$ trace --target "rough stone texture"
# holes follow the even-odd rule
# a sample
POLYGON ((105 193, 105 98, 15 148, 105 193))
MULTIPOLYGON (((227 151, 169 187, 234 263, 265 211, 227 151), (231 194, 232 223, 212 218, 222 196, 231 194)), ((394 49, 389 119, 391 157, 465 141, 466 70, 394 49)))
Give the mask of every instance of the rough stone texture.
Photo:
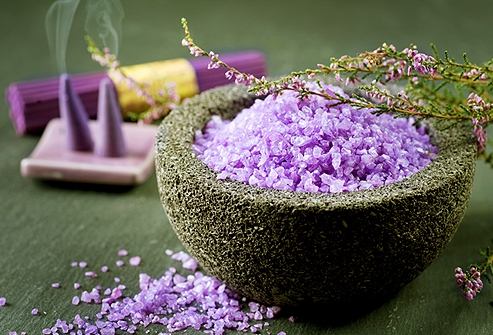
POLYGON ((191 254, 197 258, 206 270, 223 280, 244 295, 264 303, 293 306, 311 303, 349 304, 355 301, 365 301, 392 294, 413 279, 431 263, 451 239, 461 221, 469 198, 475 167, 475 147, 468 125, 457 127, 434 123, 431 130, 434 142, 439 148, 439 155, 427 168, 400 182, 377 189, 332 195, 295 192, 256 188, 234 181, 217 181, 215 173, 195 157, 191 147, 195 130, 201 129, 214 113, 230 119, 255 99, 240 87, 226 87, 206 92, 190 100, 167 117, 160 127, 157 142, 156 166, 161 200, 176 233, 191 254))

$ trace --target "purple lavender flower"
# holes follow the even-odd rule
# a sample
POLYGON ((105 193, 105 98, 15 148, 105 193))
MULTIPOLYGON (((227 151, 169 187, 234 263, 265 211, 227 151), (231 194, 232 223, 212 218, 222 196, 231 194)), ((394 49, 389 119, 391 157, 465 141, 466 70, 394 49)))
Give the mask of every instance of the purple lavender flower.
POLYGON ((476 137, 478 152, 481 153, 485 151, 487 142, 487 134, 485 130, 483 124, 485 123, 475 118, 472 119, 474 137, 475 136, 476 137))
POLYGON ((491 109, 491 104, 486 102, 483 98, 476 94, 477 93, 471 92, 473 93, 470 93, 467 99, 468 106, 475 112, 482 112, 491 109))
POLYGON ((219 60, 219 55, 211 51, 209 54, 210 62, 207 67, 209 69, 215 69, 220 67, 219 60))
POLYGON ((471 266, 469 270, 465 272, 458 266, 455 270, 455 276, 456 284, 463 294, 464 298, 469 301, 472 301, 480 292, 483 287, 483 283, 481 279, 481 274, 479 270, 475 266, 471 266))
POLYGON ((396 81, 402 78, 406 72, 407 63, 405 61, 401 60, 398 61, 394 59, 389 59, 385 61, 384 61, 383 65, 388 67, 387 71, 385 75, 385 80, 388 81, 396 81))
POLYGON ((436 60, 431 56, 420 52, 415 48, 407 48, 403 50, 406 54, 411 63, 407 70, 407 75, 411 76, 413 70, 422 75, 429 75, 434 76, 437 70, 436 67, 436 60))

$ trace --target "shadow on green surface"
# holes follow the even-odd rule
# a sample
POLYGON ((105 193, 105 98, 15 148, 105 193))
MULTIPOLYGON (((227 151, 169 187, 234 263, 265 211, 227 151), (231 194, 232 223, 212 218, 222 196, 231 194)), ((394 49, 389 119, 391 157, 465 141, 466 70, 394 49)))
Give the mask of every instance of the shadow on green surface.
POLYGON ((119 194, 128 193, 135 189, 135 187, 139 186, 125 185, 110 185, 90 183, 85 183, 67 182, 51 180, 39 180, 35 182, 45 187, 63 190, 73 190, 93 192, 106 193, 110 193, 119 194))
POLYGON ((357 304, 337 305, 310 305, 297 308, 284 309, 283 314, 296 316, 296 322, 309 323, 319 328, 333 328, 342 327, 352 323, 378 309, 391 299, 397 295, 393 294, 377 301, 371 301, 361 302, 357 304))

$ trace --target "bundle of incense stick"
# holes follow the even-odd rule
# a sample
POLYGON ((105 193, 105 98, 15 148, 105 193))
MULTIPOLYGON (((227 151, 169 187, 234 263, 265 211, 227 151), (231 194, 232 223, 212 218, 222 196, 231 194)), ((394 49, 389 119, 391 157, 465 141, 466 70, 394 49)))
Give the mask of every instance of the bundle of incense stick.
MULTIPOLYGON (((196 58, 189 60, 181 59, 162 61, 125 67, 121 68, 124 72, 138 82, 145 82, 155 89, 163 88, 166 83, 175 83, 178 94, 183 98, 191 96, 211 88, 231 83, 224 75, 225 69, 207 69, 209 61, 207 58, 196 58)), ((58 92, 59 78, 54 77, 34 81, 20 82, 11 84, 6 91, 6 99, 10 107, 10 116, 17 133, 21 135, 31 133, 39 133, 50 120, 59 116, 58 92)), ((71 76, 74 90, 78 93, 85 108, 90 117, 96 117, 97 110, 99 85, 102 79, 108 77, 108 73, 94 73, 76 74, 71 76)), ((243 71, 258 77, 266 75, 266 63, 264 55, 257 51, 245 51, 241 52, 222 54, 221 58, 227 63, 243 71)), ((123 84, 115 82, 116 89, 123 113, 130 112, 139 112, 145 110, 146 103, 123 84)))

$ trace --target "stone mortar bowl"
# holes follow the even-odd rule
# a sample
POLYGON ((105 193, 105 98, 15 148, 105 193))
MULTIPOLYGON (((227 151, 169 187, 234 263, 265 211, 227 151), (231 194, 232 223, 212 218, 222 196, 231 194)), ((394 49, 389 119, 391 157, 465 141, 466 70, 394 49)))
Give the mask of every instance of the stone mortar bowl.
POLYGON ((466 209, 474 175, 476 149, 468 125, 440 130, 436 123, 429 128, 432 138, 440 153, 429 166, 403 181, 376 189, 337 194, 321 194, 262 189, 234 181, 218 180, 215 173, 197 158, 192 150, 195 131, 203 128, 213 114, 230 119, 256 99, 243 88, 229 86, 207 92, 193 98, 171 113, 160 126, 157 139, 156 169, 161 200, 172 226, 183 244, 208 272, 222 280, 243 295, 263 303, 284 306, 299 306, 312 303, 339 304, 368 301, 393 294, 423 271, 440 253, 455 233, 466 209))

